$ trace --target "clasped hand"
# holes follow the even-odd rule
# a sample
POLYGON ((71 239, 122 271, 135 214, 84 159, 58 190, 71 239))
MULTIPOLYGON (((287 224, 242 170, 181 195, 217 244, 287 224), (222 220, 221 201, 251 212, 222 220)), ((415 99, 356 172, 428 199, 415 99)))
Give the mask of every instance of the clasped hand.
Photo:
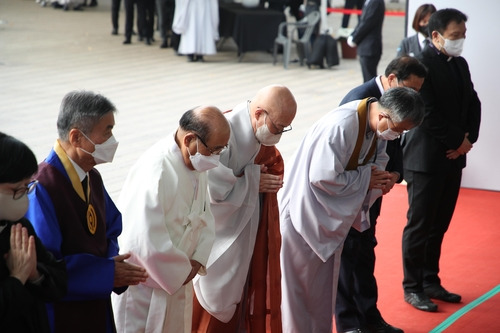
POLYGON ((261 172, 260 177, 259 192, 267 192, 274 193, 278 192, 279 189, 283 187, 283 181, 282 176, 276 175, 271 174, 267 173, 268 169, 265 165, 261 165, 261 172))
POLYGON ((16 278, 25 284, 27 280, 35 281, 40 277, 37 267, 37 261, 35 241, 34 236, 29 236, 27 229, 19 223, 12 226, 10 234, 10 250, 5 256, 7 266, 11 276, 16 278))

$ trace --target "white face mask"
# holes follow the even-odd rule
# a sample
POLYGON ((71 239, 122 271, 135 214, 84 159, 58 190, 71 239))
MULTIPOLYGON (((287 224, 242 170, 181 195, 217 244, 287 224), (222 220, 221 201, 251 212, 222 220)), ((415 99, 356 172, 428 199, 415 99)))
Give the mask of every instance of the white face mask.
POLYGON ((265 146, 273 146, 277 144, 280 140, 281 136, 281 133, 276 135, 276 134, 271 133, 266 123, 267 114, 266 114, 264 119, 264 123, 262 126, 258 127, 256 131, 255 136, 260 143, 265 146))
POLYGON ((86 139, 93 144, 95 148, 94 152, 90 153, 82 148, 78 148, 83 151, 93 156, 96 164, 112 162, 119 143, 116 140, 113 135, 109 139, 104 142, 100 144, 96 144, 89 139, 83 132, 81 132, 86 139))
POLYGON ((400 133, 393 130, 389 127, 385 130, 382 132, 379 131, 378 126, 379 122, 377 125, 377 135, 379 139, 390 141, 397 139, 400 135, 400 133))
POLYGON ((27 195, 24 195, 20 198, 16 200, 13 199, 13 194, 0 193, 0 220, 14 221, 18 221, 24 216, 28 208, 29 202, 27 195))
POLYGON ((377 128, 377 135, 380 139, 390 141, 397 139, 400 135, 401 134, 389 128, 382 132, 380 132, 377 128))
POLYGON ((446 52, 449 56, 457 57, 460 56, 463 50, 463 46, 464 44, 465 38, 462 38, 454 40, 446 39, 440 34, 439 34, 444 40, 444 45, 442 45, 442 47, 446 52))
POLYGON ((219 165, 220 155, 216 155, 212 154, 208 156, 199 153, 198 148, 198 138, 197 141, 197 152, 193 155, 190 154, 188 147, 185 148, 187 149, 190 159, 191 163, 194 169, 199 172, 203 172, 216 167, 219 165))

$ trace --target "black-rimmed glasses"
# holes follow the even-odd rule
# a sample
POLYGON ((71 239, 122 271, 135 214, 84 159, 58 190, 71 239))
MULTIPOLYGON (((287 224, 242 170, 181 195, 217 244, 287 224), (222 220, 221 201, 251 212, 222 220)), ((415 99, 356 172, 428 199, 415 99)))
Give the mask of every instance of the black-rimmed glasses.
POLYGON ((223 152, 228 148, 228 145, 222 146, 223 147, 218 147, 210 148, 201 137, 197 134, 195 134, 197 137, 211 154, 214 155, 219 155, 223 152))
POLYGON ((14 190, 13 195, 13 199, 16 200, 20 199, 21 198, 26 194, 32 193, 38 183, 38 180, 33 180, 25 186, 22 187, 18 189, 14 190))
MULTIPOLYGON (((290 125, 283 127, 281 131, 278 128, 274 123, 270 117, 269 118, 272 125, 276 131, 277 132, 272 134, 276 135, 280 135, 281 134, 292 130, 292 126, 290 125)), ((269 114, 266 110, 262 109, 266 114, 266 119, 269 114)))

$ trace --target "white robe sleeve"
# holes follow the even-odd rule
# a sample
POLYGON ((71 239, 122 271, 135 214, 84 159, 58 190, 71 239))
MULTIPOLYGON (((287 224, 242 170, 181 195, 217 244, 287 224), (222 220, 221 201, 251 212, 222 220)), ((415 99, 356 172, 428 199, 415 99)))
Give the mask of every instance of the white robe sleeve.
POLYGON ((123 214, 123 234, 118 240, 123 251, 131 252, 132 256, 129 261, 144 267, 150 276, 144 284, 154 288, 162 288, 170 294, 175 293, 183 284, 191 270, 190 258, 181 250, 174 246, 174 241, 171 237, 171 233, 175 234, 174 230, 169 230, 166 223, 166 218, 172 211, 181 208, 174 206, 176 195, 180 195, 186 185, 180 183, 172 166, 155 160, 144 159, 141 164, 134 166, 126 180, 119 201, 119 206, 123 214))

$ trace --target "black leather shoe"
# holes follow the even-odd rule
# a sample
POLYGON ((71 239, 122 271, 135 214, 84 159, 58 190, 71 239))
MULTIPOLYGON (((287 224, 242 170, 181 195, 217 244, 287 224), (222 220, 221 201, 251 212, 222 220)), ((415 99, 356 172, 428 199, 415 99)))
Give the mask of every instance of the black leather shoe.
POLYGON ((169 46, 168 47, 168 42, 167 40, 163 40, 162 45, 161 43, 160 48, 168 48, 169 46))
POLYGON ((404 296, 404 300, 411 305, 417 309, 422 310, 420 311, 435 312, 437 311, 437 305, 430 300, 424 293, 413 293, 409 292, 409 293, 405 292, 404 296))
POLYGON ((451 293, 449 292, 441 286, 436 286, 438 287, 434 287, 426 288, 424 289, 424 293, 430 298, 439 300, 451 303, 459 303, 461 300, 461 296, 457 294, 451 293))
POLYGON ((131 44, 131 40, 132 39, 128 38, 124 40, 123 43, 124 44, 131 44))
POLYGON ((151 45, 152 43, 151 38, 146 38, 145 43, 147 45, 151 45))
POLYGON ((118 35, 118 29, 117 28, 113 28, 111 34, 114 35, 118 35))
POLYGON ((389 324, 382 318, 381 318, 377 321, 369 324, 368 327, 371 333, 404 333, 404 331, 389 324))

